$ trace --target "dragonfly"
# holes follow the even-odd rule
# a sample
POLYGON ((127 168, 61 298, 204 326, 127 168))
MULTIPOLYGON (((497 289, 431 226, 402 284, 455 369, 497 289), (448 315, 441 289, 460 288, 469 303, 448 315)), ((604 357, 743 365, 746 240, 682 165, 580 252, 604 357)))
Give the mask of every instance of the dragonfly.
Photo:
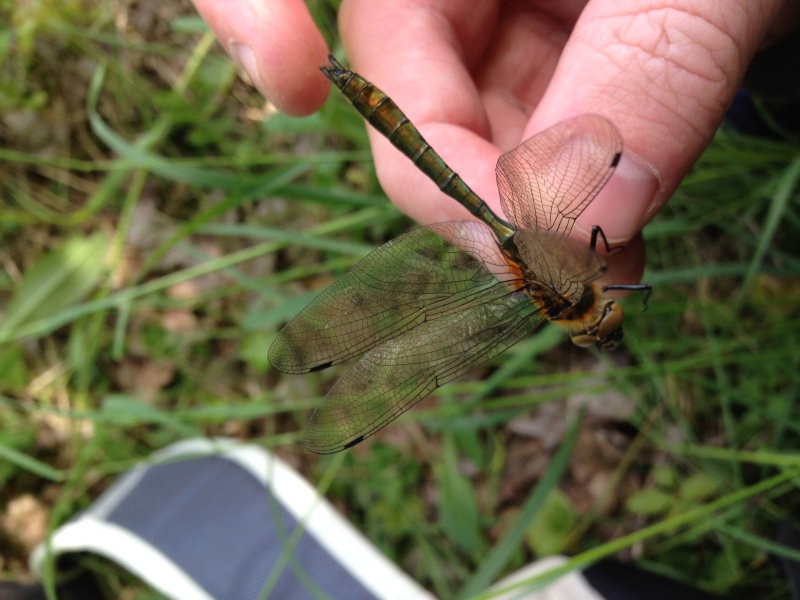
POLYGON ((501 203, 507 221, 493 212, 431 147, 397 105, 377 87, 329 56, 330 64, 320 70, 346 96, 359 113, 447 194, 470 212, 476 219, 420 226, 375 249, 321 293, 283 328, 269 348, 269 361, 279 370, 296 375, 321 370, 356 357, 362 357, 338 380, 311 415, 302 442, 312 453, 329 454, 352 447, 383 428, 439 387, 496 356, 537 330, 545 319, 564 327, 575 345, 613 350, 623 339, 623 309, 605 293, 611 290, 643 291, 645 307, 652 288, 645 284, 599 284, 608 266, 595 249, 599 237, 611 251, 600 226, 593 227, 589 246, 568 236, 575 221, 608 180, 621 158, 622 142, 612 122, 592 113, 566 120, 538 134, 499 158, 495 171, 501 203))

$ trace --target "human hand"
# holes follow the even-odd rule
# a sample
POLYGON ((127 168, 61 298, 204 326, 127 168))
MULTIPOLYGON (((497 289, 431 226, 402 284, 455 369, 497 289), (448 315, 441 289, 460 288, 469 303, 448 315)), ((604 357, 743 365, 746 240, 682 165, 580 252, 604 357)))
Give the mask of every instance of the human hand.
MULTIPOLYGON (((800 7, 790 0, 729 0, 723 4, 698 0, 655 0, 633 12, 628 4, 607 0, 556 2, 545 0, 464 2, 457 0, 406 0, 400 1, 344 0, 338 17, 342 38, 353 68, 392 97, 453 169, 499 214, 500 210, 494 168, 498 157, 535 133, 569 117, 588 112, 602 114, 614 122, 624 141, 623 159, 611 180, 578 220, 572 234, 588 236, 593 224, 601 225, 610 243, 626 243, 627 251, 613 256, 614 282, 638 281, 645 259, 639 231, 661 207, 712 138, 756 50, 769 36, 778 37, 798 24, 800 7)), ((279 109, 294 116, 311 112, 323 104, 328 88, 317 67, 325 63, 326 46, 300 0, 194 1, 221 41, 249 73, 255 84, 279 109)), ((380 135, 369 129, 377 172, 385 191, 403 211, 424 224, 466 218, 465 210, 443 195, 380 135)))

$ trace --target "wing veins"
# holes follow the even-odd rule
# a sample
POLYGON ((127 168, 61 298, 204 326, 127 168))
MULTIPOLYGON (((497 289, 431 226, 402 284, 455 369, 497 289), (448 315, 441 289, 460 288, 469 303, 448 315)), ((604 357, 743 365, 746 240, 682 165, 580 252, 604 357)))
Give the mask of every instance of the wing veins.
MULTIPOLYGON (((452 332, 457 323, 438 322, 421 333, 416 329, 407 332, 407 336, 425 338, 420 344, 390 340, 369 352, 337 383, 309 421, 304 442, 311 451, 323 453, 334 452, 370 436, 398 417, 437 388, 501 352, 535 329, 542 320, 539 307, 534 304, 521 292, 508 292, 503 299, 494 302, 499 305, 502 300, 515 302, 501 316, 493 318, 483 327, 473 332, 467 327, 451 346, 456 349, 450 356, 441 356, 430 350, 424 340, 452 332), (354 391, 341 394, 336 388, 349 386, 356 377, 373 385, 364 389, 357 386, 354 391), (388 367, 402 375, 395 381, 390 383, 380 376, 388 367), (410 346, 412 350, 400 357, 403 361, 394 365, 391 360, 392 353, 410 346), (496 332, 487 338, 483 334, 492 330, 496 332), (328 406, 332 414, 323 414, 328 406), (502 326, 511 320, 511 326, 502 326), (336 410, 343 414, 336 416, 336 410)), ((489 310, 485 304, 471 310, 489 310)), ((462 324, 468 320, 462 317, 462 324)))

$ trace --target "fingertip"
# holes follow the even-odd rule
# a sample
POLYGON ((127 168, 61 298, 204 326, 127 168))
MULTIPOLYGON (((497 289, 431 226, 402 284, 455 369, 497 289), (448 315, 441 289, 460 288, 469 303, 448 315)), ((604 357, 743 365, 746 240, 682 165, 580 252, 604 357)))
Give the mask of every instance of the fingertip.
POLYGON ((258 89, 279 111, 291 116, 306 116, 318 110, 324 103, 327 97, 330 84, 320 71, 320 67, 325 64, 328 48, 320 36, 318 45, 308 45, 301 47, 270 49, 265 53, 265 58, 259 62, 263 86, 258 89))
MULTIPOLYGON (((643 274, 646 262, 646 247, 641 233, 637 233, 618 251, 613 251, 604 257, 607 262, 608 270, 600 282, 605 285, 614 284, 634 284, 640 282, 643 274)), ((624 292, 615 292, 609 291, 608 295, 620 297, 627 294, 624 292)))
POLYGON ((288 0, 265 2, 254 0, 239 0, 223 3, 212 0, 194 0, 196 7, 228 52, 247 74, 253 85, 280 111, 291 116, 305 116, 319 109, 326 99, 329 87, 327 80, 319 73, 319 67, 324 64, 328 49, 305 4, 300 0, 288 0))
POLYGON ((610 244, 624 244, 636 236, 652 215, 650 210, 661 187, 661 182, 655 170, 632 154, 624 152, 614 173, 605 186, 579 217, 575 227, 588 237, 593 226, 599 225, 610 244))

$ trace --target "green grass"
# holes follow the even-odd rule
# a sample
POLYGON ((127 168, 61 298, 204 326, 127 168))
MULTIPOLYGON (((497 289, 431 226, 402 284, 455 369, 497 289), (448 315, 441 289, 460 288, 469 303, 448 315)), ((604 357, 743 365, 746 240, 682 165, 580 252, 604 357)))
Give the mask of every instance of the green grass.
MULTIPOLYGON (((91 502, 115 477, 169 442, 197 435, 228 435, 246 439, 291 457, 313 483, 332 475, 326 493, 384 553, 442 598, 467 598, 541 554, 564 551, 574 569, 610 554, 734 598, 785 598, 788 586, 765 553, 784 552, 769 541, 780 521, 797 522, 800 365, 800 295, 798 189, 800 147, 721 133, 666 208, 644 232, 649 252, 646 280, 656 288, 646 313, 635 298, 627 300, 625 348, 610 356, 572 348, 555 328, 546 328, 468 377, 446 387, 373 439, 337 458, 309 456, 297 442, 307 416, 342 371, 334 369, 301 377, 278 374, 266 362, 267 349, 281 323, 370 250, 411 226, 383 196, 373 176, 362 120, 343 99, 333 95, 323 111, 306 119, 252 119, 263 103, 242 81, 196 17, 155 18, 159 31, 114 30, 122 6, 106 1, 86 12, 76 3, 47 4, 0 20, 16 28, 0 30, 0 104, 3 116, 0 179, 0 516, 21 498, 32 495, 52 528, 91 502), (548 411, 562 434, 555 446, 520 432, 528 416, 548 411), (622 402, 626 427, 597 411, 622 402)), ((25 578, 25 543, 6 530, 0 537, 2 579, 25 578)), ((114 592, 133 584, 113 569, 102 573, 114 592)), ((331 17, 321 4, 316 16, 330 27, 331 17)))

